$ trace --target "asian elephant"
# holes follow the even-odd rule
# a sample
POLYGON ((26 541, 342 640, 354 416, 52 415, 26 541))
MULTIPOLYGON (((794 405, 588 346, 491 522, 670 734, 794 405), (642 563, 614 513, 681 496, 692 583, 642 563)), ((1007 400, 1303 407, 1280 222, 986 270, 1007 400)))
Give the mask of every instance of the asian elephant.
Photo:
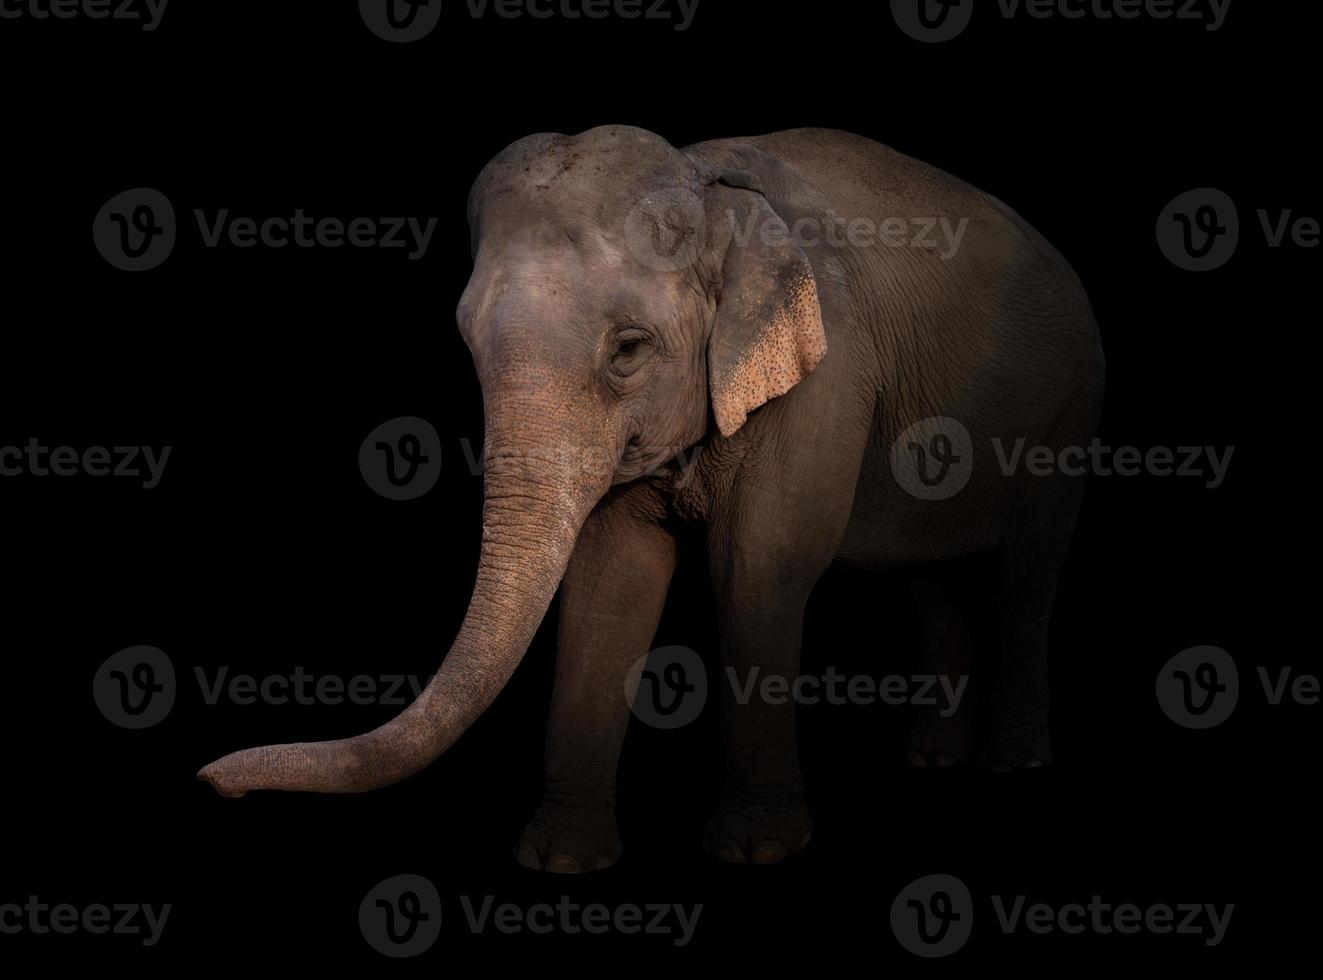
MULTIPOLYGON (((1100 416, 1105 364, 1089 300, 1067 261, 1008 207, 957 179, 858 135, 812 128, 676 148, 646 130, 604 126, 576 136, 534 134, 503 150, 480 174, 468 199, 474 268, 456 315, 483 387, 487 450, 481 555, 470 605, 448 656, 420 696, 391 722, 352 739, 248 748, 207 765, 198 775, 226 797, 262 789, 358 793, 418 773, 457 740, 509 680, 559 588, 559 636, 542 803, 515 848, 520 864, 558 872, 590 871, 613 864, 620 852, 614 812, 616 766, 630 713, 625 694, 628 669, 650 649, 677 557, 678 528, 702 537, 715 595, 722 671, 797 676, 806 600, 828 565, 921 569, 915 589, 927 621, 922 653, 934 675, 969 672, 974 641, 987 641, 977 708, 919 712, 902 757, 915 767, 977 761, 995 771, 1048 764, 1046 635, 1058 575, 1083 493, 1079 477, 1025 466, 1015 446, 1047 447, 1052 457, 1090 443, 1100 416), (980 554, 977 577, 944 575, 950 559, 980 554)), ((771 864, 803 848, 811 832, 796 744, 795 703, 739 699, 722 687, 723 792, 706 832, 706 846, 724 860, 771 864)))

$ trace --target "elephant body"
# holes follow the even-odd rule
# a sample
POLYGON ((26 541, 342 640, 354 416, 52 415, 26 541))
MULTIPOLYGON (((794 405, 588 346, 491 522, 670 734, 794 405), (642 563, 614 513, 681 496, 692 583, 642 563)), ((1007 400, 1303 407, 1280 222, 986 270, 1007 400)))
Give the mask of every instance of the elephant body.
MULTIPOLYGON (((995 770, 1048 763, 1046 637, 1056 580, 1082 497, 1081 479, 1005 465, 1017 445, 1060 451, 1089 445, 1101 408, 1105 364, 1090 306, 1078 279, 1057 252, 1002 203, 947 175, 864 138, 830 130, 799 130, 676 148, 644 130, 608 126, 572 137, 545 134, 518 141, 486 167, 469 197, 475 268, 457 315, 483 385, 489 447, 482 560, 468 617, 438 676, 408 710, 382 728, 353 739, 246 750, 213 763, 200 774, 226 796, 261 788, 351 792, 391 782, 419 769, 446 748, 501 689, 559 587, 560 624, 542 803, 515 848, 521 864, 554 871, 590 871, 616 861, 615 769, 629 717, 625 676, 653 641, 684 529, 699 529, 715 593, 722 672, 797 675, 805 602, 828 565, 915 569, 913 591, 926 624, 921 654, 930 674, 974 674, 979 705, 918 716, 903 751, 911 766, 978 761, 995 770), (974 576, 944 560, 988 555, 974 576)), ((721 689, 725 787, 707 831, 707 846, 725 860, 773 863, 803 847, 811 833, 795 741, 795 705, 743 702, 721 689)))
POLYGON ((834 443, 819 457, 798 445, 792 452, 839 473, 842 467, 858 472, 848 504, 849 516, 833 559, 850 566, 887 567, 987 551, 1002 544, 1029 497, 1059 491, 1003 477, 991 439, 998 436, 1007 453, 1018 437, 1031 446, 1087 446, 1101 409, 1105 363, 1087 296, 1067 262, 1004 204, 950 176, 872 141, 842 132, 810 129, 699 144, 685 151, 715 164, 757 174, 767 198, 788 226, 810 217, 810 228, 827 224, 827 214, 900 219, 916 237, 935 220, 955 228, 968 221, 959 252, 948 258, 937 248, 894 244, 804 250, 815 271, 831 359, 764 412, 765 418, 745 436, 751 442, 760 428, 816 427, 834 443), (953 418, 975 434, 971 484, 941 508, 906 492, 893 473, 891 454, 897 438, 911 425, 930 418, 953 418))

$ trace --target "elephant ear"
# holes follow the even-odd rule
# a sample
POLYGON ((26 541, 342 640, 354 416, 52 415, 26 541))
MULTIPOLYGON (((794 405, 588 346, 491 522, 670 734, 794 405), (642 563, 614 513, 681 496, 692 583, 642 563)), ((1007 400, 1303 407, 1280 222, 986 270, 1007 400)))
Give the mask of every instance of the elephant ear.
POLYGON ((740 429, 749 414, 775 397, 786 394, 816 368, 827 348, 816 283, 810 263, 785 224, 761 192, 756 178, 749 174, 722 172, 716 182, 733 190, 728 196, 739 204, 727 212, 735 223, 723 266, 714 324, 707 350, 710 392, 715 419, 722 435, 728 437, 740 429))

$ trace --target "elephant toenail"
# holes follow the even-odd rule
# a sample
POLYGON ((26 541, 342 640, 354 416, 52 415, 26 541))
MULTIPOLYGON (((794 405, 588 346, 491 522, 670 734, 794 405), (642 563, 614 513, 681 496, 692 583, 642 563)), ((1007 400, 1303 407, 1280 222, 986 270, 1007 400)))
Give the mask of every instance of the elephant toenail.
POLYGON ((582 870, 577 860, 569 855, 561 854, 556 854, 551 859, 548 864, 547 870, 559 873, 578 873, 582 870))
POLYGON ((724 861, 738 863, 746 863, 746 857, 742 849, 732 843, 727 842, 719 845, 717 849, 717 856, 724 861))
POLYGON ((763 841, 752 852, 751 863, 756 864, 772 864, 783 860, 787 855, 786 847, 777 841, 763 841))
POLYGON ((535 847, 528 844, 522 844, 517 848, 516 861, 520 866, 534 870, 542 870, 542 861, 535 847))

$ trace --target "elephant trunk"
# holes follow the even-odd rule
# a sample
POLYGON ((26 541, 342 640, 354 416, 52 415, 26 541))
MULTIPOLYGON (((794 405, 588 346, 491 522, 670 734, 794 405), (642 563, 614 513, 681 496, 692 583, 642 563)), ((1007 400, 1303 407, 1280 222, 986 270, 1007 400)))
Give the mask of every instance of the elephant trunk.
POLYGON ((375 730, 347 739, 265 746, 232 753, 203 768, 197 775, 224 796, 235 797, 260 789, 332 793, 361 792, 392 784, 420 771, 448 749, 493 701, 518 666, 546 612, 566 569, 576 538, 591 509, 609 487, 614 461, 599 448, 595 453, 539 452, 500 452, 498 440, 489 440, 479 569, 469 607, 450 652, 419 697, 395 718, 375 730))

